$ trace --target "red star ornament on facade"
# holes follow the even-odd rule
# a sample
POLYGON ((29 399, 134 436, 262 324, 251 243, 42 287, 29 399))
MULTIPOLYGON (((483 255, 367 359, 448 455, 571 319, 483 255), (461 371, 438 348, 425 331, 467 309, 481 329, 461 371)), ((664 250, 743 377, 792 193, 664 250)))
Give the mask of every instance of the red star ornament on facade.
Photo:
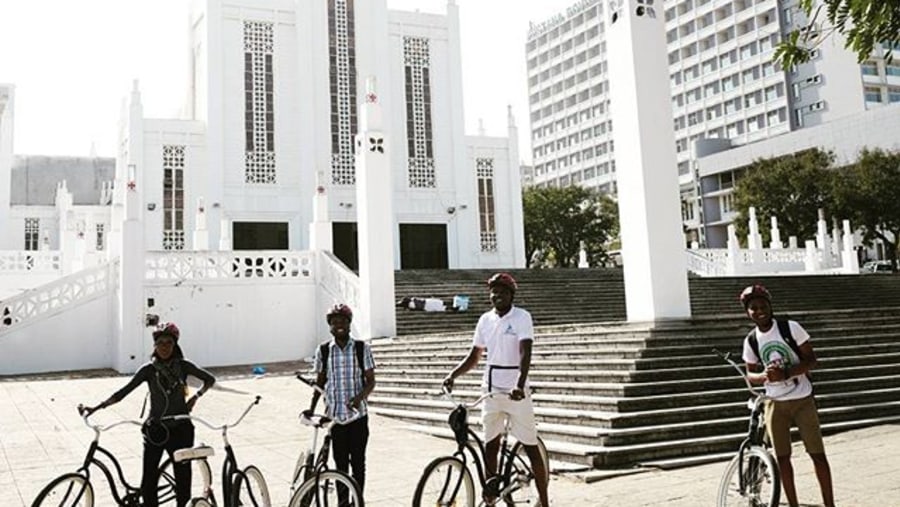
POLYGON ((373 93, 369 93, 366 95, 366 99, 368 103, 373 103, 373 104, 378 102, 378 99, 377 94, 373 93))
POLYGON ((127 183, 127 186, 128 190, 133 191, 137 190, 136 189, 136 182, 132 180, 127 183))

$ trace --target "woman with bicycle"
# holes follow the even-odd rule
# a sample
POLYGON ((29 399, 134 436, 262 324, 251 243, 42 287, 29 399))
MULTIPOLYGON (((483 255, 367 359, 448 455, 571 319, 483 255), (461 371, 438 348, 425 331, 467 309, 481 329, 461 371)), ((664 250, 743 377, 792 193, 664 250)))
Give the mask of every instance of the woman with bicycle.
POLYGON ((473 345, 468 354, 442 382, 449 393, 452 389, 455 378, 465 373, 478 364, 484 350, 487 349, 487 363, 484 370, 483 388, 488 392, 509 391, 509 397, 492 397, 486 400, 482 415, 485 443, 485 464, 487 480, 484 495, 486 501, 493 501, 497 496, 496 485, 497 465, 502 433, 508 423, 512 435, 523 444, 528 455, 535 478, 535 482, 542 507, 548 507, 547 480, 547 469, 539 448, 532 401, 528 391, 527 379, 530 368, 534 333, 532 317, 528 311, 512 305, 517 285, 513 277, 506 273, 496 273, 487 282, 492 309, 481 316, 475 328, 473 345))
MULTIPOLYGON (((172 457, 176 450, 191 447, 194 442, 194 427, 190 420, 165 420, 167 416, 188 415, 198 400, 216 381, 213 375, 184 358, 182 351, 177 342, 181 333, 174 323, 160 324, 153 333, 154 347, 150 362, 142 366, 124 387, 96 406, 83 408, 83 414, 89 415, 95 411, 119 402, 145 381, 149 389, 150 411, 142 429, 144 443, 141 494, 144 507, 157 507, 158 501, 159 464, 164 450, 172 457), (188 399, 186 381, 188 374, 203 381, 203 386, 188 399)), ((178 507, 185 507, 190 499, 191 479, 191 469, 189 461, 174 464, 177 503, 178 507)))
POLYGON ((791 459, 791 425, 797 426, 807 452, 812 460, 825 506, 833 507, 834 503, 830 467, 826 456, 816 407, 808 372, 817 366, 817 360, 807 332, 795 321, 776 321, 773 316, 770 293, 764 286, 756 284, 745 288, 739 298, 748 316, 756 326, 744 340, 742 356, 747 366, 748 380, 755 384, 764 384, 769 401, 765 411, 766 427, 777 458, 783 490, 791 507, 798 505, 791 459))

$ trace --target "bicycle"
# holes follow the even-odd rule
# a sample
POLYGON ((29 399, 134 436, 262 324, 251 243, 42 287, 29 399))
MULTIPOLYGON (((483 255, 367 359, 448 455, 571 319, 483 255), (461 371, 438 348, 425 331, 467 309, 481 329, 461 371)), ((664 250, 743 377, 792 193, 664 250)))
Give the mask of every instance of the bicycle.
MULTIPOLYGON (((448 507, 453 506, 472 507, 476 506, 474 482, 468 464, 467 453, 474 462, 482 492, 489 488, 497 491, 497 498, 490 504, 483 501, 477 505, 493 505, 502 501, 508 506, 523 504, 537 505, 539 500, 532 486, 534 476, 525 447, 520 441, 510 448, 508 440, 509 422, 502 432, 498 465, 498 474, 489 481, 485 478, 485 445, 478 435, 468 426, 468 410, 475 407, 488 398, 497 395, 509 395, 509 392, 492 392, 484 394, 471 403, 458 402, 446 388, 442 388, 442 395, 454 404, 456 408, 450 413, 449 424, 454 432, 457 448, 453 455, 443 456, 434 459, 425 468, 417 484, 413 500, 413 507, 432 506, 448 507)), ((545 443, 538 437, 538 447, 545 466, 550 463, 545 443)))
POLYGON ((769 398, 753 388, 746 373, 731 358, 731 353, 724 354, 713 348, 715 354, 730 364, 742 377, 752 396, 747 403, 750 413, 747 437, 742 442, 735 457, 731 460, 726 468, 719 485, 717 497, 717 507, 724 507, 740 505, 755 507, 775 507, 779 504, 781 489, 780 475, 777 464, 770 451, 770 446, 766 435, 764 414, 765 403, 769 398))
MULTIPOLYGON (((194 420, 214 431, 221 431, 225 452, 225 458, 222 464, 222 496, 225 507, 251 506, 256 507, 271 507, 271 499, 265 479, 257 467, 250 465, 243 469, 239 468, 233 448, 228 439, 227 430, 239 425, 252 408, 260 402, 261 398, 258 394, 234 423, 216 426, 197 416, 189 415, 171 416, 175 420, 194 420)), ((193 461, 199 465, 203 494, 192 498, 188 504, 192 507, 218 507, 212 484, 211 468, 207 461, 208 457, 215 454, 212 447, 203 444, 191 448, 181 449, 174 453, 174 462, 193 461)), ((171 460, 167 458, 161 468, 166 471, 173 466, 171 460)))
MULTIPOLYGON (((335 424, 347 424, 356 420, 362 415, 356 410, 355 415, 348 420, 340 423, 325 415, 319 414, 308 415, 301 413, 300 417, 301 423, 314 428, 310 447, 299 454, 292 476, 290 507, 326 507, 330 506, 353 507, 364 507, 362 494, 356 481, 348 474, 339 470, 328 468, 329 453, 332 436, 331 431, 335 424), (319 430, 325 430, 325 435, 317 455, 315 451, 319 430), (342 502, 341 497, 347 497, 342 502)), ((296 378, 324 395, 324 390, 314 382, 304 377, 300 374, 296 374, 296 378)))
MULTIPOLYGON (((90 467, 98 468, 105 477, 116 505, 127 507, 137 507, 141 505, 139 487, 132 486, 126 479, 121 465, 111 452, 99 445, 100 434, 121 425, 133 425, 141 427, 144 422, 135 420, 123 420, 104 426, 91 424, 88 420, 90 415, 83 411, 84 407, 79 404, 78 409, 85 425, 94 431, 95 435, 90 445, 80 468, 73 472, 64 474, 54 479, 41 490, 32 504, 32 507, 50 506, 65 507, 94 507, 94 488, 91 481, 90 467), (116 478, 125 490, 120 493, 116 478), (111 466, 104 462, 103 458, 111 462, 111 466)), ((161 469, 158 496, 160 505, 175 501, 175 483, 173 475, 161 469)))

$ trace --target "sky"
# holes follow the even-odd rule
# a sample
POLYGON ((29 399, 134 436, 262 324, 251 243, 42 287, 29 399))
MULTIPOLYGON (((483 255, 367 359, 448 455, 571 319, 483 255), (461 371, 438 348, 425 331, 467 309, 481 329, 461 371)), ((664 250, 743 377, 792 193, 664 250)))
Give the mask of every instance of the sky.
MULTIPOLYGON (((120 107, 135 79, 139 79, 145 117, 174 118, 184 100, 188 62, 188 0, 0 0, 0 83, 15 84, 14 154, 24 155, 114 156, 120 107)), ((525 54, 524 49, 529 22, 539 23, 563 11, 576 0, 455 0, 460 9, 463 91, 467 134, 477 133, 480 118, 488 135, 506 136, 507 105, 512 105, 520 135, 519 151, 523 161, 530 161, 525 54)), ((447 0, 386 0, 390 9, 445 13, 447 0)))

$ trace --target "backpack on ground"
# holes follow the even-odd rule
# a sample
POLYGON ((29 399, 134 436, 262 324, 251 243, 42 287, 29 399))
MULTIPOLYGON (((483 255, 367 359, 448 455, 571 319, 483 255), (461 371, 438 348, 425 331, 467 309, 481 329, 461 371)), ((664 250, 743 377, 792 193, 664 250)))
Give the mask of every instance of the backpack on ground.
MULTIPOLYGON (((356 365, 360 371, 363 387, 366 383, 365 372, 364 364, 365 365, 364 357, 365 349, 365 343, 354 339, 354 345, 356 361, 356 365)), ((320 355, 323 368, 327 380, 328 370, 328 361, 331 341, 320 344, 320 355)))
MULTIPOLYGON (((781 337, 802 361, 803 355, 798 344, 792 335, 788 319, 774 319, 781 337)), ((758 340, 756 334, 756 328, 750 330, 746 337, 746 339, 757 358, 762 362, 762 358, 760 354, 758 340)), ((808 372, 804 374, 811 380, 811 374, 808 372)))

